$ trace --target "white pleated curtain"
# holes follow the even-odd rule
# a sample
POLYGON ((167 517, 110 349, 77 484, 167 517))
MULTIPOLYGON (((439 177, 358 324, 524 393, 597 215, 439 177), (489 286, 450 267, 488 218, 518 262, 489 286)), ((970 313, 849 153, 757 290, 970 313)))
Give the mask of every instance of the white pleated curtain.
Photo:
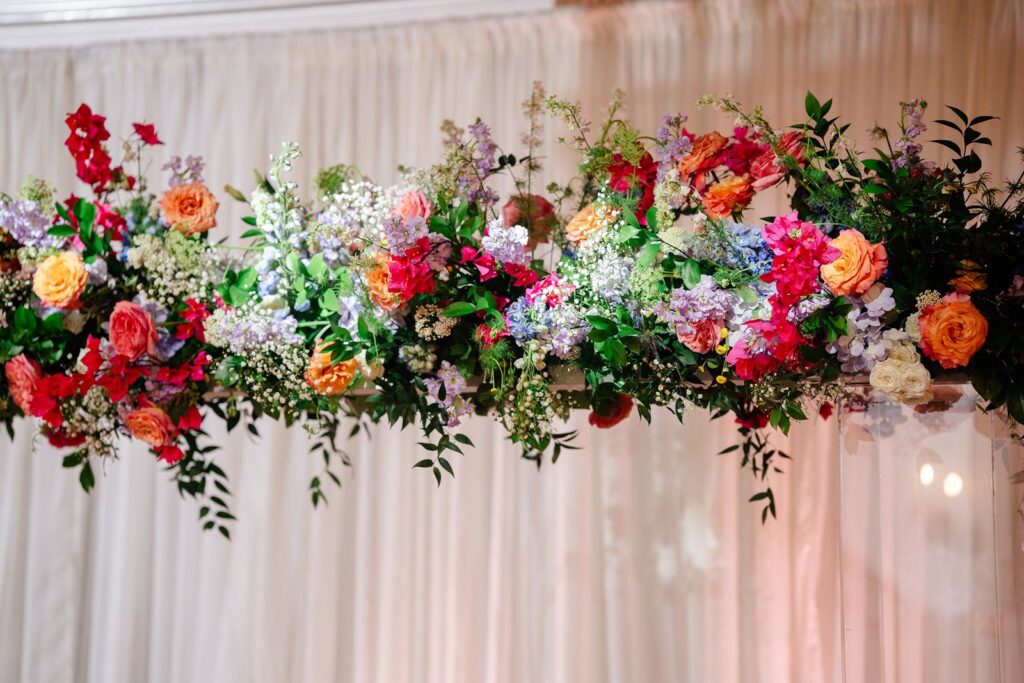
MULTIPOLYGON (((312 510, 306 486, 321 467, 304 433, 264 422, 260 441, 212 428, 235 494, 233 542, 200 532, 194 503, 182 500, 146 451, 127 444, 88 497, 49 447, 33 448, 28 429, 0 445, 0 679, 7 681, 621 681, 841 681, 835 425, 814 420, 777 442, 795 458, 773 482, 780 518, 762 527, 758 507, 745 502, 757 487, 732 457, 713 454, 733 442, 735 425, 694 412, 683 427, 661 413, 650 428, 634 420, 607 432, 590 431, 577 414, 581 449, 539 469, 522 459, 490 419, 472 419, 465 428, 478 447, 454 463, 457 475, 438 488, 428 474, 414 470, 416 434, 380 428, 345 445, 355 461, 326 509, 312 510)), ((1014 167, 1014 145, 1024 142, 1024 65, 1021 6, 1014 1, 928 2, 698 0, 370 30, 244 36, 0 54, 0 187, 12 192, 29 172, 75 188, 62 118, 83 100, 108 117, 115 136, 142 119, 154 122, 167 146, 158 150, 150 179, 159 187, 159 166, 170 153, 205 155, 212 189, 229 182, 248 190, 252 173, 289 138, 306 151, 294 177, 307 189, 317 166, 347 161, 381 181, 393 180, 397 164, 429 165, 441 150, 437 125, 445 117, 467 124, 480 115, 510 152, 523 125, 519 107, 535 79, 562 96, 580 100, 595 119, 614 86, 629 93, 629 116, 650 131, 665 112, 684 111, 697 132, 732 123, 692 104, 703 93, 731 93, 785 125, 800 120, 805 90, 833 98, 861 141, 872 122, 894 123, 899 100, 924 96, 937 116, 943 101, 1003 117, 988 128, 998 146, 986 158, 996 176, 1014 167)), ((548 123, 544 180, 568 178, 574 159, 551 141, 562 131, 555 120, 548 123)), ((221 234, 240 235, 240 208, 222 195, 221 234)))

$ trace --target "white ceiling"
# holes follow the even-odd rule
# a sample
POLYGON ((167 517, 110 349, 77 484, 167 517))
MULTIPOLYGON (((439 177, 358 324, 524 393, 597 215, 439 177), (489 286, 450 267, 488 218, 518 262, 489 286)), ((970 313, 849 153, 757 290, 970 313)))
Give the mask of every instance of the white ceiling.
POLYGON ((0 50, 58 46, 76 46, 122 40, 140 40, 169 37, 371 26, 503 14, 543 11, 554 7, 556 0, 179 0, 172 2, 157 0, 0 0, 0 50))

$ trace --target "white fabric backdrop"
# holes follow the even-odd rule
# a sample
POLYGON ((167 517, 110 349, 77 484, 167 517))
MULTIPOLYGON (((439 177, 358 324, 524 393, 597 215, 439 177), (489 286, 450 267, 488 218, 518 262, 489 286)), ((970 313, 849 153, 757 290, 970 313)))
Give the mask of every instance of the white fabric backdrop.
MULTIPOLYGON (((745 503, 754 487, 732 458, 712 455, 733 439, 733 425, 695 413, 683 428, 661 414, 650 429, 634 422, 603 433, 583 431, 580 450, 541 470, 522 460, 487 419, 472 420, 467 430, 479 447, 456 464, 456 477, 437 489, 429 475, 413 470, 415 435, 382 429, 349 445, 356 461, 326 510, 312 511, 305 489, 317 468, 303 433, 265 424, 259 444, 237 434, 220 439, 239 517, 232 544, 198 530, 195 505, 182 502, 145 452, 128 446, 88 497, 47 447, 32 453, 28 432, 0 444, 0 677, 12 681, 723 681, 835 681, 841 678, 835 425, 802 424, 787 445, 795 460, 775 483, 781 518, 762 528, 756 506, 745 503)), ((696 131, 730 123, 691 104, 703 92, 731 92, 784 124, 800 119, 805 89, 836 98, 836 107, 862 132, 877 118, 892 124, 899 100, 918 96, 1004 117, 991 126, 990 169, 998 175, 1015 163, 1013 145, 1024 142, 1022 7, 1014 1, 700 1, 372 30, 115 45, 80 50, 0 53, 0 187, 13 191, 28 172, 72 186, 72 168, 63 149, 63 115, 84 99, 109 117, 113 132, 126 132, 131 121, 154 120, 169 152, 205 154, 210 185, 244 184, 285 137, 298 140, 307 152, 296 178, 305 185, 318 165, 347 161, 386 182, 397 163, 426 164, 439 152, 438 121, 482 116, 511 151, 520 128, 519 103, 537 78, 553 92, 580 99, 596 117, 612 86, 628 90, 634 120, 652 129, 665 111, 688 111, 696 131)), ((571 167, 569 155, 549 144, 547 171, 563 178, 571 167)), ((239 235, 238 210, 225 197, 224 229, 239 235)))

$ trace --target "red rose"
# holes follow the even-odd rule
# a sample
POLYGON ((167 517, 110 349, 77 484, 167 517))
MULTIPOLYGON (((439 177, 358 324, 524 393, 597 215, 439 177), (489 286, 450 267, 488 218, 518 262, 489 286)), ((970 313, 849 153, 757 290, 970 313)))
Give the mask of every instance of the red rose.
POLYGON ((625 419, 632 412, 633 400, 628 394, 620 393, 612 400, 599 402, 591 412, 589 416, 589 423, 599 428, 610 428, 625 419))
POLYGON ((540 243, 547 243, 551 232, 557 224, 557 218, 552 204, 542 196, 530 194, 520 194, 509 199, 502 209, 502 217, 506 226, 521 225, 528 228, 529 234, 528 249, 532 250, 540 243))
POLYGON ((51 446, 58 448, 74 448, 80 446, 85 443, 86 439, 85 435, 74 433, 70 433, 63 428, 55 429, 48 426, 43 429, 43 432, 51 446))
POLYGON ((153 353, 157 340, 157 331, 149 314, 137 304, 126 301, 121 301, 116 304, 109 321, 109 337, 116 353, 133 361, 138 359, 145 353, 153 353))
POLYGON ((8 384, 9 392, 15 403, 25 415, 32 415, 31 407, 34 395, 38 392, 39 386, 43 376, 41 367, 39 363, 23 354, 19 354, 6 362, 4 369, 8 384))

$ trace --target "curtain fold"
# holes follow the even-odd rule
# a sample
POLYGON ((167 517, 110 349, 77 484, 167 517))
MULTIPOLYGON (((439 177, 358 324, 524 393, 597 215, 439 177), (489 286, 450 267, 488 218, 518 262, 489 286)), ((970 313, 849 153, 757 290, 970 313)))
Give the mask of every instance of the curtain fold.
MULTIPOLYGON (((119 461, 106 464, 93 494, 86 496, 55 453, 22 429, 12 442, 0 436, 0 668, 2 681, 352 681, 363 683, 470 681, 683 681, 816 683, 842 680, 839 574, 837 437, 834 424, 814 420, 775 442, 794 457, 773 481, 780 519, 760 525, 760 509, 746 501, 758 487, 732 456, 714 455, 735 440, 735 425, 694 412, 682 426, 663 413, 649 427, 634 419, 606 433, 590 430, 583 414, 572 417, 582 448, 540 468, 521 459, 491 419, 473 418, 465 429, 478 446, 454 463, 456 476, 437 487, 430 476, 414 470, 416 433, 376 428, 345 443, 354 463, 324 509, 312 510, 307 483, 322 468, 303 432, 262 422, 260 441, 214 429, 239 520, 230 543, 199 530, 196 504, 181 499, 145 450, 126 443, 119 461)), ((1014 147, 1024 142, 1024 11, 1013 0, 922 1, 694 0, 388 28, 119 44, 76 49, 0 53, 0 188, 13 192, 27 173, 54 180, 63 191, 76 186, 64 146, 63 116, 84 100, 105 116, 115 136, 136 121, 153 121, 168 146, 157 149, 149 180, 162 187, 160 166, 171 153, 205 155, 210 188, 231 183, 247 191, 253 173, 287 138, 305 149, 293 177, 308 190, 317 166, 352 162, 380 182, 395 180, 397 164, 427 166, 441 153, 439 122, 485 119, 507 151, 514 151, 523 122, 519 108, 535 79, 562 97, 580 100, 595 120, 614 86, 627 91, 631 119, 652 131, 664 113, 684 111, 696 132, 732 125, 719 114, 693 106, 702 93, 731 93, 781 125, 800 121, 805 91, 831 98, 864 148, 872 122, 895 125, 899 101, 924 96, 935 119, 943 102, 1002 117, 986 129, 997 145, 985 157, 994 176, 1004 175, 1019 164, 1014 147)), ((573 156, 554 142, 562 127, 548 120, 542 180, 565 180, 573 170, 573 156)), ((240 236, 242 209, 223 196, 220 234, 240 236)), ((780 209, 781 198, 759 215, 780 209)))

